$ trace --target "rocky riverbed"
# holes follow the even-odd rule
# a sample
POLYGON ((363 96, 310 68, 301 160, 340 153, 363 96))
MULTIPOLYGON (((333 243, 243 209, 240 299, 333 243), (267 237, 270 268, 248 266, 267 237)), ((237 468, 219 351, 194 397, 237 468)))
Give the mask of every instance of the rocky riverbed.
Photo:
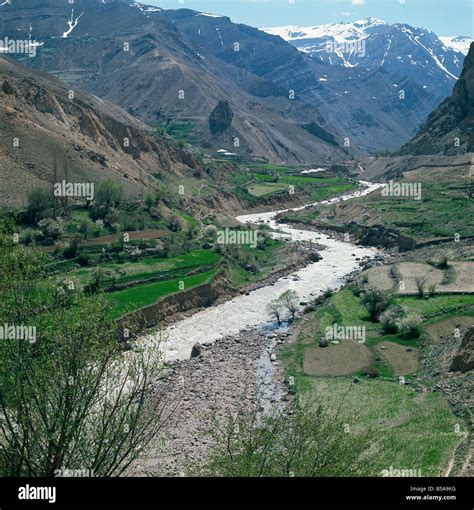
POLYGON ((166 382, 167 390, 172 394, 167 396, 180 404, 173 418, 165 428, 151 450, 144 458, 135 464, 130 474, 137 476, 183 476, 187 474, 189 466, 197 467, 206 457, 212 445, 212 440, 207 430, 214 425, 216 419, 223 426, 230 415, 235 414, 239 408, 248 409, 259 404, 261 400, 258 395, 262 396, 264 406, 277 405, 290 398, 284 381, 282 372, 274 355, 275 348, 289 341, 290 335, 287 328, 276 331, 256 329, 245 330, 234 336, 225 337, 208 346, 195 346, 193 358, 172 362, 166 382))

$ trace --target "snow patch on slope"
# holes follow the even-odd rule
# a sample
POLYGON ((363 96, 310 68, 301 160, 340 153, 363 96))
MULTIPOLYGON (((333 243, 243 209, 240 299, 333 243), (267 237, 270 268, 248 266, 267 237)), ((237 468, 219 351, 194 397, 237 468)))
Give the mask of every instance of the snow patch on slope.
POLYGON ((71 16, 69 20, 67 22, 69 29, 63 33, 62 38, 67 38, 77 26, 80 18, 83 16, 84 12, 82 12, 76 19, 74 16, 74 9, 72 9, 71 16))
POLYGON ((143 13, 157 12, 161 12, 163 9, 156 7, 143 4, 138 2, 134 2, 132 5, 137 8, 143 13))
POLYGON ((202 12, 197 15, 202 16, 216 18, 223 18, 224 16, 208 13, 202 13, 202 12))

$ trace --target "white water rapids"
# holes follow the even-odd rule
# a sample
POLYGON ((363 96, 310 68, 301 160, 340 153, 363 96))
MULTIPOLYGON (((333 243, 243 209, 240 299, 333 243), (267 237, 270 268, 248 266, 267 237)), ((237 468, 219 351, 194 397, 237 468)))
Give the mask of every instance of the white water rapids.
MULTIPOLYGON (((165 359, 171 361, 189 358, 194 343, 208 344, 226 336, 237 334, 241 331, 251 327, 262 326, 272 322, 266 309, 268 303, 289 289, 296 291, 301 301, 307 301, 329 288, 336 289, 341 286, 345 277, 359 267, 356 258, 372 257, 377 253, 377 249, 364 247, 331 238, 323 233, 298 229, 286 224, 277 223, 275 219, 276 215, 287 210, 237 216, 237 220, 245 224, 255 224, 263 222, 279 232, 272 235, 278 238, 285 238, 291 241, 311 241, 327 247, 321 252, 322 259, 288 276, 280 278, 275 284, 266 286, 253 291, 248 295, 239 295, 228 301, 198 312, 169 326, 164 334, 166 341, 164 349, 165 359)), ((332 203, 365 195, 382 186, 361 181, 361 189, 320 203, 332 203)), ((158 341, 158 337, 152 334, 144 338, 145 343, 158 341)), ((312 204, 290 210, 300 210, 312 204)))

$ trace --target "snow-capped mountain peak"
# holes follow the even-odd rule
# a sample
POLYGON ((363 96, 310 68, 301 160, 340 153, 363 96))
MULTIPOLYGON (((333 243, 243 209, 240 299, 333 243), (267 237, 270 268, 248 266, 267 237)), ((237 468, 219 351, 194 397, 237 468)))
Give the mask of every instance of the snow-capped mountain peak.
POLYGON ((465 36, 440 36, 439 38, 443 43, 446 47, 462 53, 467 56, 471 44, 474 40, 473 38, 465 36))
POLYGON ((378 18, 368 18, 349 23, 336 23, 319 25, 312 27, 294 26, 288 26, 265 28, 261 29, 270 34, 279 36, 288 41, 293 41, 307 39, 323 38, 324 37, 330 38, 339 43, 364 39, 369 35, 367 31, 379 26, 388 25, 387 22, 378 18))
POLYGON ((327 24, 311 27, 290 26, 262 29, 267 33, 278 35, 312 58, 319 63, 353 68, 374 69, 382 68, 396 76, 408 76, 425 90, 440 98, 449 95, 455 82, 461 71, 464 57, 472 40, 467 37, 448 37, 440 38, 433 32, 424 28, 414 27, 405 23, 390 24, 378 18, 369 18, 357 21, 327 24))

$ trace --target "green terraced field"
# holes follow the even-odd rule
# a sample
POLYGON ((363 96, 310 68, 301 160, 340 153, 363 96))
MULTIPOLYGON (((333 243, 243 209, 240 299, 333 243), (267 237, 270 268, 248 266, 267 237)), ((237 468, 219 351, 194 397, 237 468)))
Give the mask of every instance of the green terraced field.
MULTIPOLYGON (((112 263, 99 265, 105 272, 103 283, 106 285, 112 281, 110 274, 114 273, 117 276, 114 283, 121 284, 156 277, 161 277, 165 279, 185 274, 199 268, 206 268, 217 265, 221 261, 221 257, 213 251, 209 250, 196 250, 190 253, 170 258, 150 258, 142 259, 136 262, 128 262, 121 264, 112 263), (110 272, 109 276, 106 272, 110 272)), ((69 274, 78 278, 79 281, 84 284, 90 279, 91 275, 95 268, 85 268, 72 271, 69 274)))
POLYGON ((111 314, 112 318, 116 319, 141 308, 155 303, 161 298, 174 293, 192 288, 206 283, 212 280, 219 271, 217 269, 187 277, 174 279, 156 283, 139 285, 125 290, 106 294, 106 298, 109 302, 111 306, 111 314))

